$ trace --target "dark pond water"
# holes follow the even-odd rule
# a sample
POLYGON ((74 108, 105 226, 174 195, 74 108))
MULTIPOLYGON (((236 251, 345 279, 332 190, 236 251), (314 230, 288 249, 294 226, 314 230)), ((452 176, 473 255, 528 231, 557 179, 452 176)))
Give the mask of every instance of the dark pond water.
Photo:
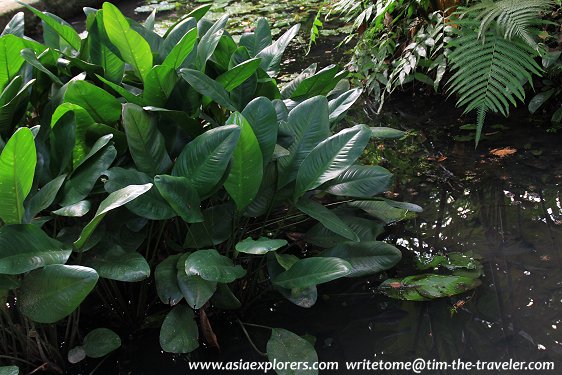
MULTIPOLYGON (((359 104, 351 116, 372 126, 381 125, 392 126, 412 131, 407 140, 374 146, 369 160, 379 160, 396 174, 395 198, 419 204, 425 209, 417 218, 390 228, 386 239, 404 250, 406 265, 389 275, 407 276, 409 259, 416 253, 441 252, 472 252, 482 257, 485 272, 481 286, 475 292, 456 298, 424 303, 399 302, 374 293, 379 278, 336 283, 320 289, 319 302, 310 309, 299 308, 273 294, 266 295, 244 312, 241 319, 247 322, 289 329, 295 332, 314 336, 321 361, 357 361, 365 359, 405 360, 419 358, 452 361, 456 359, 494 361, 554 361, 559 374, 562 368, 562 204, 560 194, 562 175, 561 134, 545 132, 549 125, 532 121, 524 109, 514 113, 510 119, 496 119, 503 126, 489 127, 489 133, 475 151, 473 142, 452 141, 453 137, 464 138, 459 127, 463 122, 451 101, 414 91, 399 95, 389 101, 383 114, 375 117, 367 100, 359 104)), ((99 369, 99 373, 165 374, 185 374, 188 358, 161 353, 156 331, 149 331, 131 338, 123 350, 109 358, 99 369)), ((274 18, 274 27, 280 29, 305 18, 317 9, 315 3, 302 7, 292 0, 287 1, 229 2, 220 3, 215 8, 236 14, 230 26, 239 31, 258 15, 274 18)), ((234 321, 234 315, 210 316, 222 349, 202 348, 191 355, 191 360, 212 361, 263 360, 252 348, 234 321)), ((341 58, 341 52, 331 52, 340 37, 326 36, 307 58, 302 58, 303 40, 288 58, 292 69, 297 70, 317 60, 322 66, 341 58)), ((269 332, 262 329, 249 329, 258 346, 264 351, 269 332)), ((163 26, 180 16, 176 12, 166 14, 163 26)), ((125 2, 124 7, 131 15, 138 2, 125 2)), ((496 123, 491 116, 487 124, 496 123)))

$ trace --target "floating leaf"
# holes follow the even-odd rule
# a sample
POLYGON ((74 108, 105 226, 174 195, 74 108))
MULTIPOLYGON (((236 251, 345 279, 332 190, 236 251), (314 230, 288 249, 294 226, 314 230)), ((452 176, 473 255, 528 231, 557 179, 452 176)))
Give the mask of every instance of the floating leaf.
POLYGON ((301 259, 292 265, 290 269, 277 275, 272 281, 274 284, 287 289, 300 288, 305 288, 328 282, 348 275, 352 272, 352 265, 343 259, 332 257, 313 257, 301 259))
POLYGON ((480 280, 471 277, 430 274, 413 275, 402 279, 389 279, 382 283, 379 288, 383 293, 392 298, 413 301, 426 301, 438 298, 447 297, 463 293, 476 288, 481 284, 480 280))

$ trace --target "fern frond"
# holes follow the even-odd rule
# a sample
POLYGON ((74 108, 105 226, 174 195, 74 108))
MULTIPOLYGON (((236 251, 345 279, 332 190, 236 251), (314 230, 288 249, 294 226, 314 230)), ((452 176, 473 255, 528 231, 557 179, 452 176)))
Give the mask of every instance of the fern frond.
POLYGON ((511 105, 516 105, 518 101, 525 101, 525 92, 523 86, 526 82, 532 82, 532 74, 541 75, 542 70, 534 58, 539 54, 518 36, 510 40, 495 32, 489 31, 481 38, 478 28, 473 20, 464 19, 458 36, 450 44, 452 51, 448 56, 453 73, 448 83, 448 90, 450 94, 458 94, 457 106, 465 106, 465 113, 476 110, 478 114, 478 128, 476 141, 478 142, 486 112, 500 113, 507 117, 511 105))
POLYGON ((469 8, 463 11, 463 13, 473 19, 480 21, 478 36, 480 38, 484 37, 487 31, 493 26, 507 39, 512 39, 517 36, 533 48, 537 50, 538 46, 533 35, 536 34, 535 26, 543 23, 539 15, 553 6, 554 2, 551 0, 505 0, 495 1, 485 0, 480 3, 469 8))

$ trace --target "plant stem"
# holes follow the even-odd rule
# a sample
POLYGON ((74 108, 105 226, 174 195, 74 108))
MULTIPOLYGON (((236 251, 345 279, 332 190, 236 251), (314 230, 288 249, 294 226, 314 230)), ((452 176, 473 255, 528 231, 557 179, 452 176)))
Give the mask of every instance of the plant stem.
MULTIPOLYGON (((251 338, 249 334, 244 326, 245 324, 251 326, 253 326, 250 324, 241 322, 238 318, 237 320, 238 322, 250 344, 255 351, 262 356, 267 357, 267 353, 265 353, 259 350, 251 338)), ((270 328, 263 326, 261 326, 261 328, 270 328)))

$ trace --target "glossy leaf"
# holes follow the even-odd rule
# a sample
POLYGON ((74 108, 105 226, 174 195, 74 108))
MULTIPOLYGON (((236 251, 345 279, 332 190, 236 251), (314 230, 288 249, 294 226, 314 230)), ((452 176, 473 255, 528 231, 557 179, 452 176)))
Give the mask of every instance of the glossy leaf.
POLYGON ((185 265, 185 269, 187 276, 199 276, 205 280, 225 283, 229 283, 244 276, 247 272, 239 265, 234 265, 231 259, 219 254, 216 250, 212 249, 213 250, 197 250, 186 258, 185 265))
POLYGON ((210 98, 218 104, 230 110, 235 111, 236 107, 230 98, 228 93, 222 85, 216 81, 210 78, 205 74, 193 69, 181 69, 180 72, 181 77, 187 81, 195 90, 201 94, 210 98))
POLYGON ((227 120, 227 124, 235 124, 239 126, 240 130, 240 137, 234 150, 231 162, 230 172, 224 184, 225 188, 236 204, 239 211, 242 211, 255 197, 259 189, 263 174, 263 159, 258 141, 250 125, 247 121, 240 113, 236 112, 227 120))
POLYGON ((240 127, 233 125, 229 126, 223 126, 207 131, 189 143, 187 145, 179 156, 173 168, 172 174, 176 176, 182 176, 188 178, 202 199, 218 184, 227 168, 230 159, 233 153, 240 136, 240 127))
POLYGON ((159 175, 154 177, 154 183, 160 193, 172 208, 185 222, 190 223, 202 222, 204 219, 200 210, 201 200, 197 192, 188 179, 184 177, 171 176, 167 175, 159 175))
POLYGON ((127 139, 129 149, 132 157, 138 170, 152 176, 167 171, 171 166, 172 162, 166 150, 164 138, 159 131, 154 117, 151 116, 140 107, 131 103, 123 105, 123 125, 127 139))
POLYGON ((121 104, 110 94, 104 90, 86 81, 77 80, 69 83, 64 96, 65 101, 78 105, 86 110, 95 121, 106 124, 111 125, 117 122, 121 115, 121 104))
POLYGON ((355 127, 345 129, 318 144, 303 161, 299 169, 297 176, 294 197, 298 198, 303 195, 306 191, 316 188, 322 184, 333 179, 350 167, 362 154, 364 149, 370 140, 370 131, 366 126, 360 125, 353 126, 355 127))
POLYGON ((118 49, 121 56, 126 63, 130 64, 141 79, 144 79, 153 66, 153 58, 151 49, 148 43, 139 33, 132 29, 127 20, 115 6, 107 2, 103 4, 103 23, 108 37, 112 44, 118 49))
POLYGON ((67 25, 59 23, 55 18, 36 9, 29 5, 24 3, 20 3, 32 12, 38 17, 47 25, 55 31, 60 37, 63 40, 76 51, 80 51, 81 41, 80 37, 78 34, 73 28, 67 25))
POLYGON ((157 107, 164 107, 174 88, 178 78, 174 69, 164 65, 157 65, 152 68, 146 76, 144 84, 143 99, 145 104, 157 107))
POLYGON ((423 274, 419 275, 409 276, 402 279, 389 279, 382 283, 379 288, 383 293, 392 298, 411 301, 426 301, 438 298, 447 297, 463 293, 476 288, 481 284, 479 279, 462 276, 456 276, 432 274, 423 274))
POLYGON ((377 166, 373 166, 353 165, 346 170, 334 179, 326 183, 321 189, 333 195, 361 198, 370 198, 376 195, 384 192, 388 190, 392 179, 392 174, 385 168, 377 166))
POLYGON ((337 215, 319 203, 306 199, 300 199, 296 206, 299 210, 305 213, 311 217, 317 220, 324 226, 331 231, 352 241, 359 241, 357 234, 350 229, 337 215))
POLYGON ((287 31, 277 40, 272 44, 258 53, 255 57, 261 58, 261 68, 268 73, 271 77, 275 77, 279 72, 281 59, 285 50, 291 41, 296 35, 300 29, 300 25, 295 25, 287 31))
POLYGON ((10 20, 6 25, 0 36, 11 34, 20 37, 24 37, 24 28, 25 24, 24 17, 24 12, 17 12, 10 20))
POLYGON ((268 23, 265 18, 259 18, 256 24, 255 30, 251 33, 247 33, 243 34, 240 38, 240 45, 246 47, 251 56, 254 56, 272 44, 272 37, 270 28, 268 23))
POLYGON ((199 70, 204 71, 205 66, 207 61, 213 54, 224 32, 224 28, 228 20, 228 15, 224 15, 211 26, 201 38, 198 44, 197 49, 197 66, 199 70))
POLYGON ((351 264, 345 260, 333 257, 314 257, 301 259, 291 266, 288 270, 277 275, 272 281, 272 283, 279 286, 287 289, 300 288, 306 288, 331 281, 349 275, 352 270, 351 264))
POLYGON ((346 112, 357 100, 361 96, 362 92, 362 88, 357 88, 345 92, 341 94, 337 97, 329 101, 329 117, 330 123, 337 122, 346 112))
POLYGON ((178 254, 169 256, 157 265, 154 275, 157 293, 163 304, 175 305, 183 299, 183 295, 178 285, 177 276, 178 271, 176 265, 181 255, 178 254))
POLYGON ((65 180, 66 175, 61 175, 50 181, 46 184, 37 192, 33 196, 29 201, 27 205, 27 211, 26 216, 30 219, 34 217, 39 213, 45 209, 52 205, 61 187, 65 180))
POLYGON ((16 366, 0 366, 0 375, 19 375, 20 373, 19 368, 16 366))
POLYGON ((167 315, 161 327, 159 340, 162 349, 167 352, 174 353, 188 353, 198 348, 198 328, 194 318, 194 314, 191 308, 183 305, 177 305, 167 315))
POLYGON ((84 338, 83 348, 87 356, 91 358, 101 358, 115 350, 121 346, 121 339, 116 333, 109 329, 105 328, 98 328, 89 332, 84 338))
POLYGON ((111 247, 99 247, 87 252, 83 259, 83 264, 96 270, 100 277, 108 279, 126 282, 136 282, 144 280, 150 276, 150 267, 144 257, 137 252, 127 252, 121 247, 116 245, 111 247))
POLYGON ((195 248, 199 249, 209 247, 220 244, 230 238, 232 234, 232 228, 234 220, 234 205, 228 202, 227 204, 215 205, 207 209, 203 212, 204 222, 192 224, 189 228, 189 232, 185 240, 184 247, 189 248, 195 248))
POLYGON ((303 161, 316 146, 330 136, 328 113, 328 102, 326 97, 318 96, 307 100, 299 104, 290 112, 286 126, 281 128, 289 133, 293 139, 288 148, 289 155, 278 159, 279 171, 279 187, 285 186, 296 178, 299 168, 303 161))
POLYGON ((380 199, 378 200, 365 200, 350 202, 349 205, 359 208, 363 210, 372 216, 377 218, 383 221, 387 224, 407 219, 415 216, 415 210, 418 211, 419 206, 415 206, 411 207, 413 210, 409 210, 410 207, 404 208, 398 207, 389 203, 390 201, 380 199))
POLYGON ((96 271, 90 268, 79 266, 55 265, 49 265, 33 271, 24 277, 18 298, 19 309, 25 315, 34 321, 41 323, 54 323, 71 314, 82 302, 94 287, 98 279, 96 271))
POLYGON ((223 86, 226 91, 230 92, 240 85, 254 74, 260 65, 260 59, 250 59, 239 64, 225 72, 216 78, 216 81, 223 86))
POLYGON ((381 139, 396 139, 400 138, 404 136, 405 132, 395 129, 387 127, 371 127, 371 137, 381 139))
POLYGON ((261 237, 257 240, 253 240, 250 236, 244 240, 236 244, 235 248, 239 252, 250 254, 259 255, 265 254, 269 252, 277 250, 282 247, 286 246, 288 244, 286 240, 276 239, 272 239, 265 237, 261 237))
POLYGON ((205 280, 199 276, 195 275, 188 276, 183 269, 178 269, 177 274, 177 283, 188 305, 194 309, 200 309, 213 295, 217 287, 217 282, 205 280))
POLYGON ((24 201, 31 189, 33 181, 37 159, 34 138, 32 132, 27 128, 19 128, 7 142, 0 155, 0 218, 7 224, 17 224, 21 223, 24 216, 24 201))
POLYGON ((334 65, 331 65, 304 79, 295 89, 292 93, 290 99, 297 100, 307 98, 318 95, 326 95, 338 84, 338 80, 334 78, 338 72, 338 67, 334 65))
POLYGON ((187 57, 192 51, 196 44, 198 35, 197 28, 193 28, 184 35, 181 39, 171 50, 166 57, 162 64, 176 70, 180 68, 187 57))
POLYGON ((398 249, 391 245, 383 242, 375 241, 363 241, 361 242, 348 242, 339 244, 323 252, 320 256, 335 257, 348 261, 351 266, 351 273, 346 277, 358 277, 372 275, 394 267, 401 259, 402 255, 398 249))
MULTIPOLYGON (((176 214, 154 185, 150 190, 136 199, 126 204, 126 208, 135 214, 143 218, 151 220, 166 220, 176 216, 176 214)), ((113 192, 131 185, 140 185, 154 182, 152 178, 146 174, 133 169, 127 169, 114 167, 104 173, 108 178, 104 186, 106 192, 113 192)))
POLYGON ((51 264, 64 264, 68 259, 72 251, 72 249, 58 241, 49 237, 38 227, 34 225, 6 225, 0 228, 0 274, 17 275, 51 264))
POLYGON ((112 193, 100 203, 100 205, 94 217, 83 229, 78 240, 74 242, 75 247, 79 249, 84 246, 87 240, 92 234, 95 229, 108 212, 114 209, 122 206, 142 195, 152 188, 152 184, 151 183, 143 185, 131 185, 112 193))
POLYGON ((87 200, 83 200, 68 206, 65 206, 59 209, 52 212, 54 214, 59 216, 72 217, 82 217, 90 211, 91 206, 91 202, 87 200))
POLYGON ((318 356, 312 344, 303 338, 287 330, 279 328, 274 328, 268 341, 267 346, 267 355, 270 362, 275 363, 302 363, 307 365, 308 370, 300 369, 291 369, 291 366, 281 369, 276 369, 275 372, 279 375, 317 375, 319 370, 312 370, 318 361, 318 356))
POLYGON ((74 170, 69 177, 64 186, 64 193, 61 205, 66 206, 76 203, 84 199, 90 192, 95 184, 101 176, 103 172, 108 169, 117 156, 117 152, 114 146, 109 143, 114 136, 110 134, 100 138, 92 147, 89 153, 76 165, 74 170))
POLYGON ((239 309, 242 305, 239 299, 237 298, 226 284, 218 284, 217 289, 210 300, 213 306, 222 310, 235 310, 239 309))
POLYGON ((264 97, 258 97, 251 101, 244 109, 241 113, 250 125, 258 141, 262 153, 264 166, 268 164, 273 155, 277 145, 278 123, 275 108, 270 100, 264 97))

